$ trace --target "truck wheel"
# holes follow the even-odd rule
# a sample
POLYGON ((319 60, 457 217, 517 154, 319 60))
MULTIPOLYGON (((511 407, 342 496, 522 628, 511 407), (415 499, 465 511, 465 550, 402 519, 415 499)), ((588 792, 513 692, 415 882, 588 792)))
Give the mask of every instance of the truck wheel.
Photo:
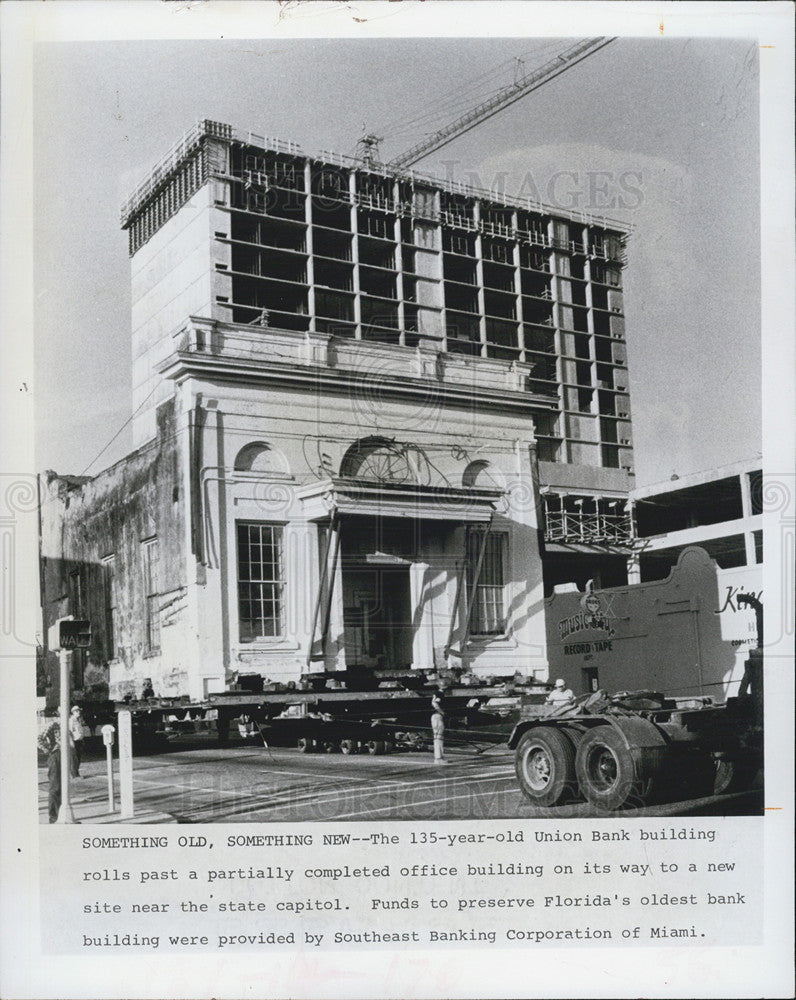
POLYGON ((357 744, 355 740, 351 739, 343 739, 340 743, 340 750, 345 755, 355 754, 357 751, 357 744))
POLYGON ((297 742, 297 747, 300 753, 310 753, 314 751, 315 747, 315 741, 309 737, 300 737, 297 742))
POLYGON ((556 729, 548 727, 535 727, 522 736, 515 752, 515 767, 518 780, 524 795, 536 804, 544 806, 555 806, 564 799, 572 796, 575 785, 575 752, 572 742, 565 734, 556 729))
POLYGON ((642 804, 648 781, 637 778, 633 757, 619 734, 609 726, 601 725, 585 734, 578 747, 575 763, 577 777, 581 792, 590 803, 609 810, 618 809, 631 800, 636 804, 642 804))
POLYGON ((367 749, 370 755, 383 755, 386 751, 386 747, 384 742, 379 740, 372 740, 367 743, 367 749))
POLYGON ((758 762, 750 759, 721 759, 716 762, 715 773, 713 785, 713 794, 717 795, 726 794, 747 790, 753 783, 759 769, 758 762))

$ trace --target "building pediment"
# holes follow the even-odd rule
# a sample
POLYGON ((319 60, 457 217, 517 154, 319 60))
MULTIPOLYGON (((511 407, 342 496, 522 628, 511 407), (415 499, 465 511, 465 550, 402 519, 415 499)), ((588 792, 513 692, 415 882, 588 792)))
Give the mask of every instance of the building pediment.
POLYGON ((346 515, 398 517, 426 520, 441 520, 462 523, 479 523, 488 522, 499 506, 504 496, 501 491, 495 490, 424 486, 404 483, 382 483, 331 477, 297 491, 308 520, 324 520, 334 511, 346 515))

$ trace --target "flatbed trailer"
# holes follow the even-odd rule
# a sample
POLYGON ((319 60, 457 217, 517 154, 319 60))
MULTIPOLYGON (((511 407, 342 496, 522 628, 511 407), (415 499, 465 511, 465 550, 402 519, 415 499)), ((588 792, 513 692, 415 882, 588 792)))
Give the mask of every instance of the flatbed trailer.
MULTIPOLYGON (((139 742, 151 748, 159 736, 162 741, 171 717, 214 723, 220 745, 228 743, 231 724, 244 718, 267 740, 269 731, 294 737, 291 741, 303 752, 387 753, 395 749, 425 747, 430 733, 431 697, 437 686, 408 689, 399 687, 370 690, 284 690, 263 692, 237 691, 210 694, 201 700, 153 697, 116 703, 116 711, 130 711, 133 717, 134 734, 139 742)), ((452 743, 488 744, 505 743, 506 732, 484 730, 477 738, 467 733, 468 727, 483 717, 491 721, 497 717, 483 715, 483 707, 491 698, 504 698, 511 689, 502 684, 485 686, 465 685, 448 687, 445 691, 445 712, 451 726, 450 737, 452 743)))

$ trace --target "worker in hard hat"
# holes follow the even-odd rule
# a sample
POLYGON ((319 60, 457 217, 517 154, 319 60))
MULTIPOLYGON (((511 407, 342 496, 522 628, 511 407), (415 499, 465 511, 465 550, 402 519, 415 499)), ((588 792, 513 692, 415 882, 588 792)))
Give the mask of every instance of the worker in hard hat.
POLYGON ((558 707, 565 704, 569 704, 575 702, 575 696, 571 689, 566 687, 565 682, 562 678, 558 678, 555 682, 554 687, 546 699, 546 703, 558 707))
POLYGON ((431 701, 432 709, 431 724, 433 740, 434 758, 435 764, 443 764, 447 763, 444 757, 444 716, 445 712, 443 702, 443 689, 440 687, 433 695, 431 701))

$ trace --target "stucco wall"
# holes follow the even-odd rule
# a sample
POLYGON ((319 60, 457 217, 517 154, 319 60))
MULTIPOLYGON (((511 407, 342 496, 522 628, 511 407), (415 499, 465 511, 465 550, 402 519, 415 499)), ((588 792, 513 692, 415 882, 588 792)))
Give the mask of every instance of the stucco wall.
POLYGON ((87 696, 120 698, 128 694, 139 695, 145 678, 151 678, 157 693, 176 694, 184 687, 189 665, 186 659, 186 583, 184 539, 185 496, 179 466, 180 439, 175 422, 173 402, 162 405, 157 414, 157 439, 92 479, 81 479, 48 472, 42 475, 42 535, 43 615, 45 631, 53 621, 67 613, 92 620, 92 643, 86 655, 85 683, 87 696), (159 653, 147 650, 142 542, 154 538, 158 539, 161 636, 159 653), (106 560, 111 556, 114 564, 115 650, 110 649, 106 626, 106 560), (82 607, 75 606, 75 578, 79 578, 83 596, 82 607))

